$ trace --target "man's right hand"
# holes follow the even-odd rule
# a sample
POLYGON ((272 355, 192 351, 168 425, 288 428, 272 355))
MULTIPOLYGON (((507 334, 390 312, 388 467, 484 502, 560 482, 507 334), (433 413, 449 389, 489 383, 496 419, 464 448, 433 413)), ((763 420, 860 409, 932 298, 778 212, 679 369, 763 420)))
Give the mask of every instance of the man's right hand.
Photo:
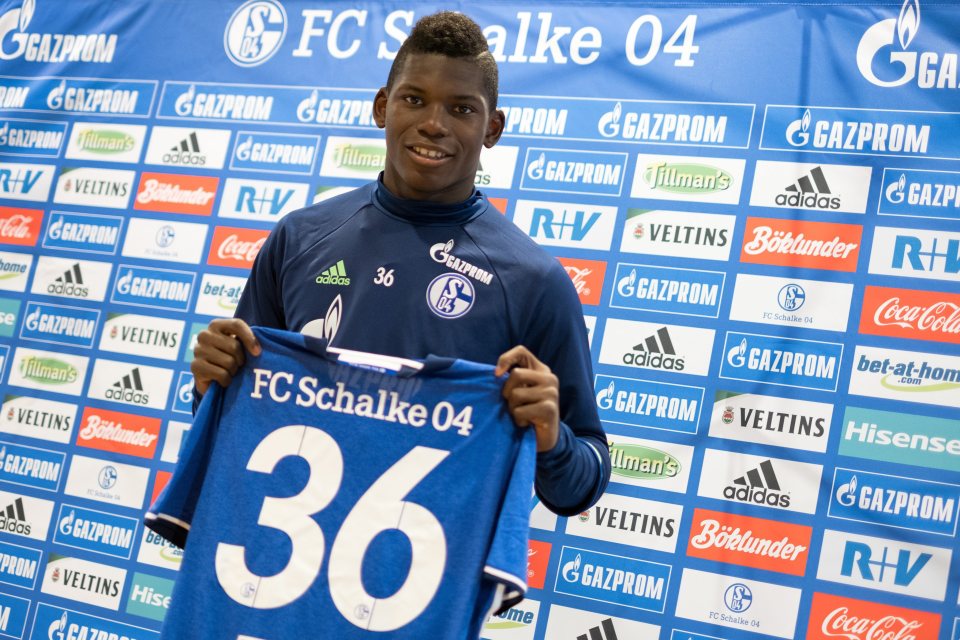
POLYGON ((261 354, 261 348, 250 327, 241 318, 213 319, 207 328, 198 334, 191 369, 196 387, 200 394, 205 394, 211 383, 216 382, 226 389, 232 379, 245 362, 247 350, 254 356, 261 354))

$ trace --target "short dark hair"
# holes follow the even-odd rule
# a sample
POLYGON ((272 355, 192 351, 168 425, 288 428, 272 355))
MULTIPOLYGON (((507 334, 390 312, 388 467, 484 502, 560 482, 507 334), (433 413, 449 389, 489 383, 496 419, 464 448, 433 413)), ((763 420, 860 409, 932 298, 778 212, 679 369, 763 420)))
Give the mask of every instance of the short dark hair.
POLYGON ((402 69, 408 55, 412 53, 429 54, 437 54, 453 58, 472 59, 481 70, 486 95, 491 110, 496 109, 498 98, 498 67, 479 25, 467 16, 453 11, 441 11, 420 19, 400 48, 389 71, 386 87, 389 92, 402 69))

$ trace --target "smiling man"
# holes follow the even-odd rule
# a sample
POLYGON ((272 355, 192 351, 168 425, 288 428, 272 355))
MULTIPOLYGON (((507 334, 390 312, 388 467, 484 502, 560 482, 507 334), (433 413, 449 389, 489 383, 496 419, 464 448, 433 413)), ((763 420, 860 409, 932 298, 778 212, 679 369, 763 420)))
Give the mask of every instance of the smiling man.
POLYGON ((287 329, 326 338, 331 346, 408 358, 423 358, 430 354, 496 364, 498 375, 511 372, 502 392, 516 425, 535 429, 538 450, 536 488, 541 500, 556 513, 573 516, 595 503, 605 489, 610 471, 606 441, 593 399, 591 361, 579 299, 562 266, 494 208, 474 186, 481 150, 499 142, 505 117, 497 108, 498 70, 480 28, 472 20, 452 11, 421 18, 399 51, 386 82, 374 99, 374 119, 386 134, 386 165, 379 181, 288 215, 277 225, 258 255, 234 319, 216 319, 199 336, 192 367, 199 395, 215 382, 226 387, 245 361, 245 352, 261 352, 249 325, 287 329))

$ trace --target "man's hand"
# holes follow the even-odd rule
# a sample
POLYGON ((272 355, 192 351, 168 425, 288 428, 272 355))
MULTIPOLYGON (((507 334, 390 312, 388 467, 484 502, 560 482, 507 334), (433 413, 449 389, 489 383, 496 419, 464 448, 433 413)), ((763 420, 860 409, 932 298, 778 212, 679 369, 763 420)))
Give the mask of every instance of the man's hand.
POLYGON ((247 350, 254 356, 260 355, 261 348, 250 327, 241 319, 213 319, 207 328, 198 334, 191 367, 196 387, 200 394, 205 394, 211 383, 216 382, 226 389, 232 379, 245 362, 247 350))
POLYGON ((522 427, 534 426, 538 452, 549 451, 556 445, 559 435, 559 381, 548 366, 540 361, 524 346, 516 346, 500 356, 496 366, 495 375, 499 376, 509 371, 509 376, 503 387, 503 395, 507 402, 509 412, 517 426, 522 427))

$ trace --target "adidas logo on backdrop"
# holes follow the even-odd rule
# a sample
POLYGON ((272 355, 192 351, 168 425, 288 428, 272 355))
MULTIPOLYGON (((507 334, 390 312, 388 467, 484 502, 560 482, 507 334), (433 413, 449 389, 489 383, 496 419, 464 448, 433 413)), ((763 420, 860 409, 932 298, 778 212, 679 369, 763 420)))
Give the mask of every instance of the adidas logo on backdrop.
POLYGON ((105 398, 112 400, 122 402, 145 405, 149 403, 149 394, 144 391, 144 387, 141 379, 139 367, 133 369, 130 373, 124 376, 105 391, 105 398))
POLYGON ((22 498, 18 497, 14 502, 6 507, 0 515, 0 530, 22 535, 29 535, 32 527, 26 521, 22 498))
POLYGON ((733 480, 732 484, 724 489, 723 494, 726 499, 774 507, 789 508, 790 504, 790 495, 781 492, 781 488, 772 464, 770 460, 765 460, 754 469, 747 471, 744 475, 733 480))
POLYGON ((684 359, 678 356, 668 331, 666 327, 662 327, 653 335, 649 336, 633 347, 634 353, 626 353, 623 357, 624 362, 631 365, 671 371, 682 371, 684 367, 684 359))
POLYGON ((579 635, 576 640, 619 640, 611 618, 607 618, 601 622, 600 626, 591 628, 588 633, 579 635))
POLYGON ((784 193, 777 195, 775 201, 777 205, 802 208, 837 209, 841 206, 841 199, 833 194, 828 184, 822 168, 818 166, 813 169, 805 176, 801 177, 784 189, 784 193))

